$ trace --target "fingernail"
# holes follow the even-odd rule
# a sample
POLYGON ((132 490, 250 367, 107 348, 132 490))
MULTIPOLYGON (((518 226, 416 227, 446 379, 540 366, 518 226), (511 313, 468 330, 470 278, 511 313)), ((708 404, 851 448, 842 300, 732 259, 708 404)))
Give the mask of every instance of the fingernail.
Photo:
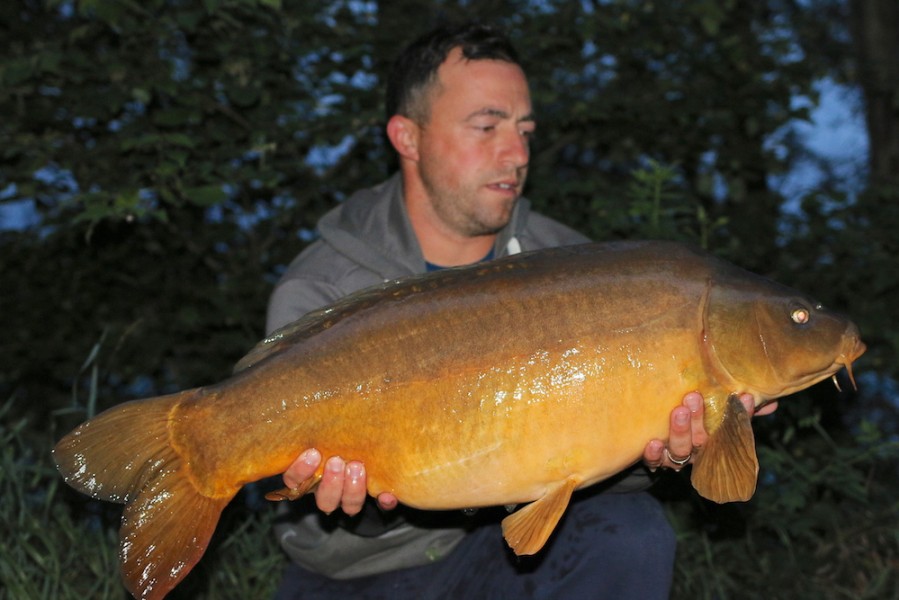
POLYGON ((330 457, 327 462, 326 467, 329 472, 336 473, 340 473, 344 468, 342 461, 339 457, 330 457))
POLYGON ((691 413, 696 413, 699 409, 701 404, 700 399, 694 396, 690 396, 686 398, 685 402, 691 413))
POLYGON ((313 467, 318 465, 321 461, 321 457, 318 451, 314 449, 309 449, 303 453, 303 462, 308 465, 313 467))
POLYGON ((684 425, 688 423, 690 418, 690 414, 682 411, 678 411, 675 415, 675 421, 677 424, 684 425))
POLYGON ((358 483, 364 472, 364 468, 362 464, 356 463, 352 463, 347 466, 346 474, 349 478, 352 484, 358 483))

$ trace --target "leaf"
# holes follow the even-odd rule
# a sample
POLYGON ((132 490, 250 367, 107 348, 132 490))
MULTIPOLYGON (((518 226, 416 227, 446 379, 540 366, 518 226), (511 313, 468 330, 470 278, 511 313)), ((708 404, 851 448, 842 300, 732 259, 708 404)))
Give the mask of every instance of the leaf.
POLYGON ((223 186, 217 185, 204 186, 192 188, 185 190, 185 195, 190 202, 196 205, 206 207, 212 206, 226 200, 228 196, 223 186))

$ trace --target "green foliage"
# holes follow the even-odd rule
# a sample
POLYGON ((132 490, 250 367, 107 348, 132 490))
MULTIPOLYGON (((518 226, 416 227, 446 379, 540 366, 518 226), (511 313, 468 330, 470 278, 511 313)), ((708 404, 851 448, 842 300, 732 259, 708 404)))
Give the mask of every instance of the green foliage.
POLYGON ((12 418, 12 401, 7 401, 0 410, 0 491, 3 501, 0 505, 0 532, 5 540, 16 540, 0 546, 0 598, 58 598, 62 599, 99 598, 123 598, 121 587, 109 574, 118 571, 114 531, 98 524, 97 519, 80 519, 64 500, 66 490, 50 460, 49 452, 37 450, 49 447, 47 435, 36 432, 26 420, 12 418), (77 548, 92 548, 92 552, 73 551, 77 548))
POLYGON ((626 237, 679 240, 697 243, 708 250, 711 236, 717 231, 727 226, 727 217, 720 217, 712 223, 703 204, 686 198, 680 185, 678 170, 649 159, 647 166, 633 171, 631 183, 628 188, 628 205, 627 222, 619 222, 618 232, 627 232, 626 237))
MULTIPOLYGON (((47 454, 56 433, 117 402, 221 380, 261 335, 269 290, 288 263, 312 236, 316 218, 351 192, 382 180, 395 165, 382 131, 382 92, 387 65, 402 44, 442 19, 478 17, 508 27, 528 70, 539 128, 532 152, 527 195, 539 209, 599 239, 658 237, 694 241, 735 262, 815 295, 854 316, 870 349, 856 366, 859 394, 842 406, 790 400, 758 434, 763 476, 757 498, 743 507, 712 507, 694 500, 671 500, 682 548, 678 564, 677 597, 887 597, 896 587, 896 456, 899 314, 893 308, 899 280, 899 202, 893 189, 850 190, 831 182, 809 192, 795 211, 768 185, 773 177, 788 171, 803 154, 783 128, 807 118, 818 97, 813 83, 823 75, 850 82, 854 72, 845 1, 580 0, 463 2, 455 0, 371 2, 296 0, 14 0, 0 3, 0 206, 29 206, 37 217, 30 226, 0 230, 0 397, 11 399, 2 412, 1 508, 6 537, 22 541, 2 550, 0 597, 121 597, 114 561, 116 511, 81 499, 59 482, 47 454)), ((266 597, 280 564, 267 513, 249 514, 236 502, 208 556, 177 593, 186 598, 266 597)))

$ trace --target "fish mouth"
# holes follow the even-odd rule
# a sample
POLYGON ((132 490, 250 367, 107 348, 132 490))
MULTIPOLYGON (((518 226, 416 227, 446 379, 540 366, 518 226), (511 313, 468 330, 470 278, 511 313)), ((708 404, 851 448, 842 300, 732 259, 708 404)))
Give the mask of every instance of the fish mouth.
POLYGON ((842 392, 837 377, 837 373, 840 369, 845 368, 853 389, 857 391, 858 387, 854 375, 852 368, 852 363, 862 355, 866 351, 867 347, 856 334, 845 341, 844 347, 850 346, 844 349, 837 361, 833 364, 837 367, 831 378, 837 390, 842 392))

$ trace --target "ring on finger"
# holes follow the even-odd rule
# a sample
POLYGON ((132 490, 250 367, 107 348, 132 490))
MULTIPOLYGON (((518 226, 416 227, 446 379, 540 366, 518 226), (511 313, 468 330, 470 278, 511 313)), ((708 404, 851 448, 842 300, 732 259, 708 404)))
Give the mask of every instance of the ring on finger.
POLYGON ((681 458, 675 458, 669 451, 667 447, 665 449, 665 453, 669 461, 678 467, 682 467, 688 463, 692 457, 693 454, 692 451, 686 456, 681 458))

